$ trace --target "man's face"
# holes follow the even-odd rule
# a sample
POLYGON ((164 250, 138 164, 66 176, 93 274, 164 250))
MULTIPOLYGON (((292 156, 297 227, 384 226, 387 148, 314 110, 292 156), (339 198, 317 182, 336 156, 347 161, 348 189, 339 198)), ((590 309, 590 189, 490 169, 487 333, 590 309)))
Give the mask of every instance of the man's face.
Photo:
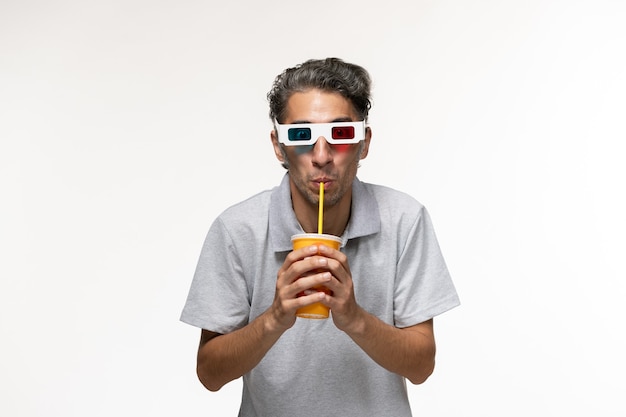
MULTIPOLYGON (((330 145, 322 135, 314 145, 304 146, 291 146, 280 148, 275 131, 271 134, 277 159, 288 164, 290 177, 292 184, 292 199, 302 199, 312 205, 317 205, 319 198, 319 182, 324 182, 324 196, 325 205, 332 206, 336 204, 344 198, 350 198, 351 186, 356 175, 359 161, 367 155, 371 134, 368 127, 364 142, 354 144, 330 145), (294 185, 297 195, 294 195, 294 185)), ((281 124, 312 123, 324 123, 354 121, 360 121, 350 102, 338 93, 329 92, 313 89, 305 92, 297 92, 292 95, 287 103, 286 116, 281 124)))

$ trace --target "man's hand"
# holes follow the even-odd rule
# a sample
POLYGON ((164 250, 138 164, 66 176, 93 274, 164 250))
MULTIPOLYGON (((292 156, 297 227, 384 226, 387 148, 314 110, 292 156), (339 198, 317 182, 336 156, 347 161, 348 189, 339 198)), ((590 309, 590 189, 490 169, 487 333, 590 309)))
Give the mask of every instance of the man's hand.
POLYGON ((329 287, 332 277, 331 272, 328 271, 328 258, 318 255, 322 248, 331 249, 324 246, 314 245, 292 251, 286 258, 277 275, 275 298, 270 309, 271 314, 274 319, 276 326, 284 331, 294 325, 296 318, 296 309, 324 300, 326 295, 322 292, 310 291, 313 287, 322 286, 329 287))
POLYGON ((332 277, 325 285, 333 293, 320 295, 321 302, 329 307, 332 312, 332 318, 337 328, 345 332, 349 329, 357 324, 357 320, 361 309, 357 303, 354 292, 354 288, 348 260, 345 254, 338 250, 320 244, 319 249, 320 263, 324 264, 324 268, 329 271, 332 277))

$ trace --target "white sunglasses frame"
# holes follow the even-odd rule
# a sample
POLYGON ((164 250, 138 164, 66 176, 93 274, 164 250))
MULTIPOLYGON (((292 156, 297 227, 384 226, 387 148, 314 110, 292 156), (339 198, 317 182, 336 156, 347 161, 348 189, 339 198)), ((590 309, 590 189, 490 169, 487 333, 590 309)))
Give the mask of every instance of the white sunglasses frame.
POLYGON ((278 137, 278 141, 286 146, 301 146, 314 145, 320 137, 324 137, 327 142, 331 144, 355 144, 365 139, 366 127, 365 121, 351 122, 315 123, 289 124, 281 124, 275 121, 276 131, 278 137), (354 127, 355 138, 347 139, 333 139, 331 133, 333 127, 354 127), (307 140, 289 140, 289 129, 307 128, 311 130, 311 139, 307 140))

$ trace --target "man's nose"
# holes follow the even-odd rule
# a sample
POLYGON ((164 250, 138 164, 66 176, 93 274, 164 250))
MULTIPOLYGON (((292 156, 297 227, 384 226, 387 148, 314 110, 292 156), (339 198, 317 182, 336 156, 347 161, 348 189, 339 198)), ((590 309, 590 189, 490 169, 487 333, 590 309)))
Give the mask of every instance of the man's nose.
POLYGON ((332 149, 330 144, 326 140, 323 136, 320 136, 314 146, 313 151, 313 163, 319 166, 327 165, 332 160, 332 149))

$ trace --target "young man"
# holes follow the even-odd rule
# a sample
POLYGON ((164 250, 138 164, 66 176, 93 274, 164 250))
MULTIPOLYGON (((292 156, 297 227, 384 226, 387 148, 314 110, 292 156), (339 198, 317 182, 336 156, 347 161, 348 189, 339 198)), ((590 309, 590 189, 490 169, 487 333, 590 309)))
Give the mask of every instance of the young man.
POLYGON ((405 379, 420 385, 433 372, 435 360, 433 317, 460 304, 442 256, 426 209, 410 196, 385 187, 363 183, 356 178, 359 161, 367 156, 372 132, 366 125, 370 104, 370 77, 362 67, 333 58, 307 61, 278 75, 269 94, 270 116, 276 128, 270 134, 276 157, 288 171, 278 187, 261 193, 226 210, 213 222, 204 244, 181 320, 202 329, 196 371, 205 387, 215 392, 228 382, 243 376, 242 416, 299 416, 411 416, 405 379), (290 236, 304 232, 317 232, 319 187, 324 182, 324 233, 343 237, 340 251, 322 245, 292 250, 290 236), (296 318, 296 309, 319 301, 331 309, 331 318, 324 320, 296 318), (320 285, 332 290, 331 294, 312 290, 320 285))

